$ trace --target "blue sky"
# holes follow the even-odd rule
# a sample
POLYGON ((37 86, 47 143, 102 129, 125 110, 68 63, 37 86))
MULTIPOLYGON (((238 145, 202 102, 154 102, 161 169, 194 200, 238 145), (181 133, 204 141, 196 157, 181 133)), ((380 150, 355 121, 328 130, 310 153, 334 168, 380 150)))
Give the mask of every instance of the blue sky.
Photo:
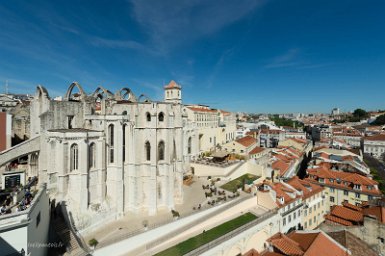
POLYGON ((64 95, 71 81, 78 81, 89 94, 100 84, 114 92, 122 87, 129 87, 138 95, 145 93, 152 99, 162 99, 162 86, 173 78, 183 86, 183 102, 205 104, 234 111, 266 113, 307 112, 330 112, 331 108, 338 107, 347 111, 360 107, 367 109, 385 108, 385 0, 348 1, 342 0, 303 1, 291 0, 237 0, 231 1, 183 0, 81 1, 25 1, 0 1, 0 82, 2 86, 8 81, 10 91, 17 93, 34 93, 37 84, 43 84, 52 96, 64 95))

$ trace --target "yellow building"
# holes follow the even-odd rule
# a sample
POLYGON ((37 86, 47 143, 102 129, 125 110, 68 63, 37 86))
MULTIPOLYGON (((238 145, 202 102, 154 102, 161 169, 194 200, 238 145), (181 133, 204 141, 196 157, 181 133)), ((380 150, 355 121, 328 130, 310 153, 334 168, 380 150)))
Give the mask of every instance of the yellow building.
POLYGON ((378 183, 370 178, 356 173, 353 173, 331 170, 324 166, 317 166, 317 168, 308 169, 309 177, 305 179, 312 183, 325 187, 325 192, 327 208, 329 210, 332 205, 340 205, 344 202, 349 202, 350 204, 357 205, 363 202, 379 198, 381 198, 382 194, 378 187, 378 183))
POLYGON ((310 229, 308 230, 316 229, 324 220, 324 216, 327 210, 327 205, 324 200, 325 196, 325 189, 319 185, 303 180, 301 180, 296 176, 286 182, 297 190, 302 192, 302 201, 304 205, 302 211, 302 225, 304 229, 310 229))

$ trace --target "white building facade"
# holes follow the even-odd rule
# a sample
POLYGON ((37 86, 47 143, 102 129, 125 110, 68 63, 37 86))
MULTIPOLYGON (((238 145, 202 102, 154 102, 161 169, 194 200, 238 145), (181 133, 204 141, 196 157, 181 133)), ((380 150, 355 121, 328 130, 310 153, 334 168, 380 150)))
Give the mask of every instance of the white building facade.
POLYGON ((128 212, 145 213, 153 215, 162 208, 171 209, 183 202, 183 175, 189 166, 189 155, 196 155, 198 150, 198 138, 194 124, 189 124, 181 104, 181 87, 176 85, 165 87, 165 102, 152 101, 143 95, 137 98, 127 87, 114 94, 100 86, 92 95, 86 95, 79 84, 73 83, 69 87, 63 101, 51 100, 45 87, 38 86, 37 94, 31 105, 31 137, 40 136, 39 172, 31 175, 38 175, 41 182, 46 182, 50 196, 60 201, 67 201, 70 210, 76 213, 101 209, 108 209, 119 217, 128 212), (77 88, 78 92, 73 93, 77 88))

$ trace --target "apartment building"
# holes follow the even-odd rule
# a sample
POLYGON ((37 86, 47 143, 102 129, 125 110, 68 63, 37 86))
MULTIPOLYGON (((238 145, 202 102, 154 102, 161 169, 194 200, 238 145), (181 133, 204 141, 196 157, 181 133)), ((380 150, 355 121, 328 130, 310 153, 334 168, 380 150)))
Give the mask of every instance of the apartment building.
POLYGON ((195 123, 198 131, 199 137, 199 150, 200 152, 213 150, 219 147, 219 148, 224 144, 234 140, 236 135, 235 136, 236 128, 236 119, 234 114, 223 110, 211 109, 210 107, 201 105, 186 105, 183 109, 183 111, 187 116, 188 121, 191 123, 195 123))
POLYGON ((305 180, 311 183, 323 186, 325 190, 327 209, 335 205, 339 205, 346 201, 354 205, 360 204, 363 202, 375 199, 381 198, 382 194, 378 187, 378 183, 370 178, 359 174, 332 170, 324 165, 307 169, 308 176, 305 180))
POLYGON ((385 134, 380 134, 372 136, 364 137, 363 142, 363 152, 371 155, 375 157, 381 159, 379 158, 384 157, 385 153, 385 134))
POLYGON ((310 230, 315 229, 325 220, 324 216, 327 210, 325 202, 325 189, 319 185, 300 179, 296 176, 286 182, 291 186, 302 193, 303 210, 302 211, 302 220, 301 222, 304 229, 308 229, 310 230))

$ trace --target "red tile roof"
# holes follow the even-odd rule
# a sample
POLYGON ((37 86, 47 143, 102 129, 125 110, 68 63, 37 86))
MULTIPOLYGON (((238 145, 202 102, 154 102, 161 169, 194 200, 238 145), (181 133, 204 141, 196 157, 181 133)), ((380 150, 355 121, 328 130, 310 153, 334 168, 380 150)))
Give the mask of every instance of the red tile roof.
POLYGON ((314 195, 323 191, 325 189, 324 188, 318 185, 310 183, 310 182, 303 180, 301 180, 297 177, 299 176, 294 176, 294 177, 287 181, 287 183, 299 191, 302 191, 303 195, 303 199, 306 199, 314 195))
POLYGON ((359 211, 352 210, 343 206, 338 205, 334 205, 330 213, 332 215, 348 221, 358 222, 362 222, 363 220, 363 213, 359 211))
POLYGON ((171 80, 169 84, 163 87, 166 89, 178 88, 179 90, 181 87, 181 86, 177 84, 174 80, 171 80))
POLYGON ((364 140, 377 141, 385 141, 385 134, 381 134, 372 136, 364 137, 364 140))
MULTIPOLYGON (((349 255, 346 249, 330 237, 323 232, 301 231, 294 231, 286 235, 279 233, 276 234, 267 240, 273 247, 275 253, 282 253, 282 255, 297 256, 316 256, 320 255, 327 256, 345 256, 349 255)), ((265 252, 261 253, 261 255, 269 255, 267 249, 265 252)))
POLYGON ((356 173, 345 172, 339 171, 335 171, 331 170, 326 167, 328 165, 323 165, 318 168, 312 168, 307 170, 309 178, 304 179, 311 182, 315 182, 338 188, 343 189, 349 190, 362 193, 377 195, 383 194, 377 189, 373 186, 378 186, 378 182, 369 178, 356 173), (356 189, 353 189, 354 184, 362 186, 360 190, 356 189), (318 180, 319 178, 323 178, 325 182, 321 183, 318 180), (370 190, 368 186, 372 188, 370 190), (330 181, 332 178, 333 182, 330 181))
POLYGON ((279 160, 275 161, 272 165, 272 168, 275 170, 279 170, 281 176, 285 174, 289 169, 290 165, 281 160, 279 160))
POLYGON ((248 147, 256 143, 256 139, 250 136, 246 136, 236 140, 236 142, 237 142, 242 145, 246 147, 248 147))
POLYGON ((217 113, 217 110, 209 109, 209 108, 193 107, 186 107, 189 109, 195 112, 206 112, 217 113))
POLYGON ((260 153, 264 151, 266 149, 261 147, 256 146, 253 150, 250 151, 249 155, 252 155, 260 153))
POLYGON ((338 224, 345 226, 353 226, 353 223, 344 219, 334 216, 330 214, 328 214, 324 216, 325 219, 338 224))
POLYGON ((373 206, 371 207, 362 209, 365 216, 375 217, 379 222, 384 223, 385 223, 385 207, 379 206, 373 206))

